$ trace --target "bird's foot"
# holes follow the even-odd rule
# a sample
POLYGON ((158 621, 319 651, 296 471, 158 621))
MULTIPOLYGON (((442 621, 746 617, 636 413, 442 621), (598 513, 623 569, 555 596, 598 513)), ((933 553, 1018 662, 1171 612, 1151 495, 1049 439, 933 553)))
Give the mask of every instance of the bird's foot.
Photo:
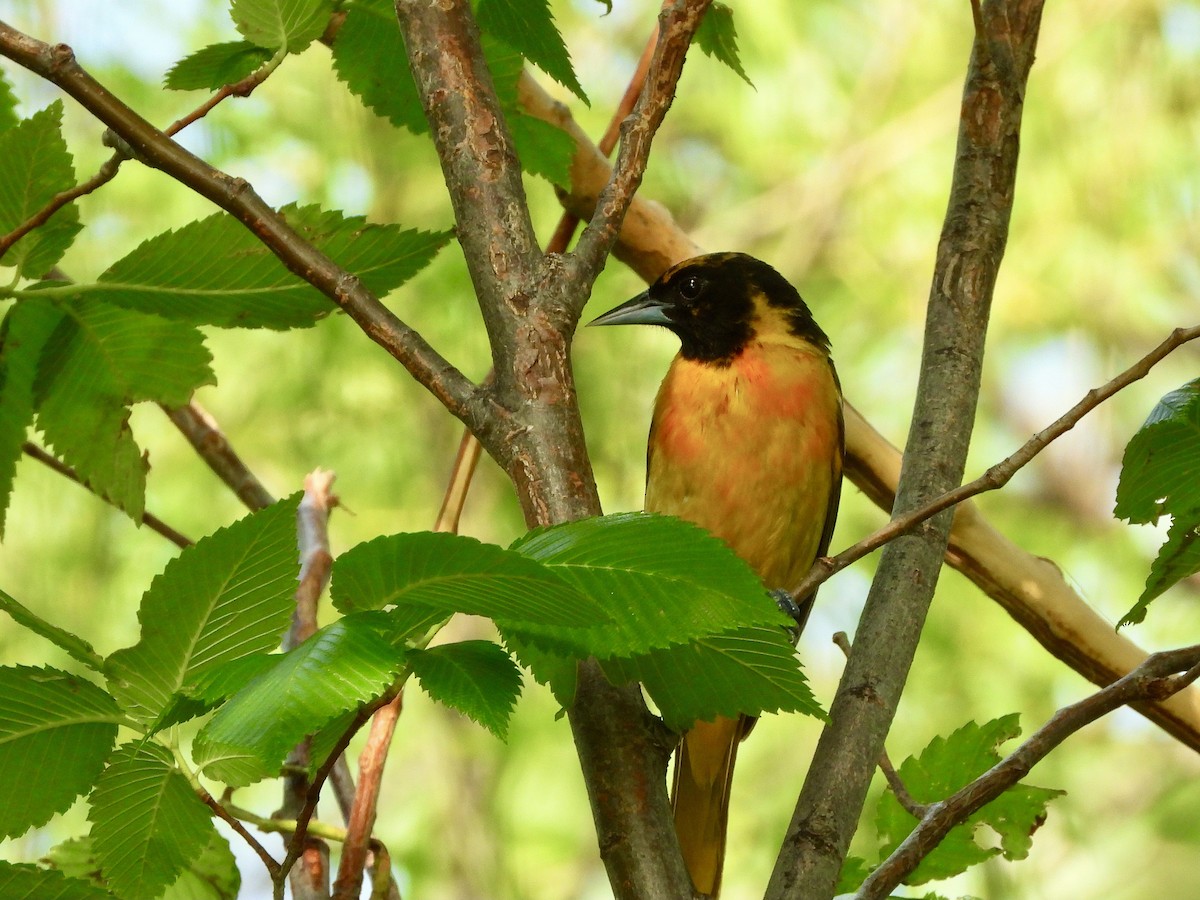
POLYGON ((804 622, 804 613, 795 600, 790 592, 785 589, 774 589, 769 592, 781 611, 793 619, 795 625, 785 628, 794 643, 798 641, 804 622))

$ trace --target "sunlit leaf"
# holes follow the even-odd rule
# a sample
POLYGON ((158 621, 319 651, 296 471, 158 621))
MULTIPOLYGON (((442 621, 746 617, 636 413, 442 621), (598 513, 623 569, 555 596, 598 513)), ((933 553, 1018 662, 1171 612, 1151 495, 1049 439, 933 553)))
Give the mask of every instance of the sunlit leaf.
POLYGON ((294 520, 298 496, 251 515, 205 538, 170 562, 144 595, 139 613, 142 637, 137 645, 114 653, 105 666, 113 691, 133 716, 148 723, 160 716, 183 686, 208 671, 233 660, 267 651, 277 646, 292 613, 297 572, 294 520))
POLYGON ((286 48, 289 53, 298 53, 323 33, 328 24, 333 11, 333 0, 233 0, 230 13, 237 29, 250 43, 273 49, 286 48))
POLYGON ((125 900, 154 900, 209 846, 216 833, 208 810, 176 767, 169 751, 149 741, 122 746, 99 779, 91 795, 89 815, 93 848, 107 882, 125 900))
POLYGON ((54 669, 23 667, 0 668, 0 790, 0 838, 20 835, 31 827, 44 824, 53 815, 66 809, 93 784, 113 746, 121 716, 114 700, 105 691, 83 679, 54 669))
POLYGON ((236 41, 209 45, 193 53, 176 63, 165 75, 164 86, 169 90, 194 90, 203 89, 214 90, 239 81, 247 77, 272 57, 272 51, 248 41, 236 41))
POLYGON ((753 86, 741 63, 737 41, 737 35, 732 8, 724 3, 714 2, 706 13, 695 36, 695 40, 706 54, 725 64, 749 85, 753 86))
POLYGON ((479 0, 477 18, 481 29, 492 34, 511 46, 586 103, 587 98, 576 76, 565 43, 555 24, 548 0, 479 0))
POLYGON ((86 881, 68 877, 57 871, 29 865, 17 865, 0 860, 0 896, 8 900, 119 900, 116 896, 86 881))
POLYGON ((475 640, 442 645, 428 650, 410 652, 407 660, 423 689, 434 699, 463 713, 502 739, 506 737, 509 718, 521 689, 521 678, 519 670, 508 654, 492 642, 475 640))

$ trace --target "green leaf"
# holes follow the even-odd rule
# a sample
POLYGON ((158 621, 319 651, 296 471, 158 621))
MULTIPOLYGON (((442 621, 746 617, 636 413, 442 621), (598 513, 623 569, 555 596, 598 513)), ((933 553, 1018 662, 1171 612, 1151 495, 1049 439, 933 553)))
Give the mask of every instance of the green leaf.
POLYGON ((8 312, 0 326, 0 538, 3 538, 6 515, 15 475, 16 465, 34 415, 34 382, 43 347, 58 320, 57 314, 32 301, 18 301, 8 312))
MULTIPOLYGON (((1000 853, 1008 860, 1022 859, 1028 854, 1033 833, 1045 819, 1047 802, 1065 792, 1018 784, 985 806, 956 828, 926 857, 907 880, 908 884, 918 884, 959 874, 972 866, 1000 853), (1000 836, 1001 847, 983 847, 975 841, 975 832, 984 824, 1000 836)), ((940 801, 967 785, 1000 761, 999 745, 1019 735, 1018 715, 1012 714, 984 724, 968 723, 947 738, 936 737, 919 756, 909 758, 898 769, 899 776, 914 799, 924 804, 940 801)), ((917 824, 917 820, 902 808, 890 791, 880 798, 875 822, 884 845, 881 855, 885 858, 903 841, 917 824)))
POLYGON ((23 834, 28 828, 44 824, 53 814, 64 811, 94 782, 115 742, 120 713, 111 696, 89 682, 57 669, 21 667, 0 668, 0 801, 0 838, 23 834))
POLYGON ((233 0, 230 13, 239 32, 251 43, 274 50, 284 48, 290 53, 299 53, 323 33, 333 12, 333 0, 233 0))
POLYGON ((401 667, 400 656, 369 624, 349 616, 316 633, 297 648, 279 657, 275 665, 231 698, 199 733, 194 745, 195 762, 209 776, 235 787, 275 775, 290 749, 340 715, 380 696, 395 678, 401 667))
POLYGON ((570 188, 570 171, 576 148, 574 140, 568 134, 557 127, 540 119, 514 111, 507 118, 517 152, 524 170, 532 174, 540 176, 560 187, 570 188))
MULTIPOLYGON (((159 900, 237 900, 241 881, 235 858, 227 841, 214 830, 207 846, 199 855, 188 860, 187 866, 175 881, 159 896, 159 900)), ((67 840, 51 849, 42 861, 67 876, 90 882, 101 888, 104 884, 99 860, 95 852, 92 837, 67 840)), ((112 895, 103 893, 106 898, 112 895)))
MULTIPOLYGON (((0 234, 9 232, 38 212, 58 193, 74 186, 75 178, 72 159, 61 133, 62 102, 57 100, 50 106, 0 134, 0 208, 0 234)), ((26 235, 10 248, 0 261, 0 265, 16 267, 23 278, 39 278, 56 265, 80 229, 78 208, 72 203, 62 208, 45 224, 26 235)))
MULTIPOLYGON (((559 653, 571 647, 583 647, 586 654, 604 658, 639 654, 750 626, 783 625, 790 621, 776 607, 753 572, 728 546, 702 529, 676 518, 640 513, 627 513, 587 519, 532 532, 514 543, 513 549, 546 565, 605 610, 611 621, 571 633, 562 629, 519 627, 522 636, 531 640, 542 639, 546 649, 559 653)), ((500 623, 506 634, 511 630, 509 622, 500 623)))
POLYGON ((428 128, 420 98, 407 58, 393 3, 389 0, 352 0, 344 6, 346 16, 332 49, 333 63, 335 74, 365 106, 394 125, 418 134, 426 132, 428 128))
POLYGON ((175 64, 165 75, 164 87, 171 90, 215 90, 244 79, 273 57, 272 51, 248 41, 235 41, 210 45, 189 55, 175 64))
POLYGON ((126 745, 118 750, 91 794, 89 816, 94 851, 109 885, 125 900, 154 900, 209 846, 216 833, 207 807, 194 793, 185 777, 176 769, 170 752, 155 743, 141 742, 126 745))
POLYGON ((448 616, 457 612, 528 623, 583 627, 606 618, 603 610, 560 578, 554 571, 520 554, 467 537, 443 533, 421 532, 384 536, 359 545, 342 554, 334 563, 331 596, 335 607, 344 612, 419 604, 448 616))
POLYGON ((139 614, 141 638, 136 646, 115 652, 105 666, 113 692, 135 718, 151 723, 169 708, 173 696, 190 681, 227 662, 275 648, 290 619, 298 569, 295 554, 295 519, 298 495, 249 516, 205 538, 183 552, 156 577, 143 598, 139 614))
POLYGON ((835 895, 854 894, 869 874, 871 869, 866 860, 851 855, 845 858, 835 891, 835 895))
POLYGON ((476 640, 443 645, 427 650, 412 650, 408 656, 408 662, 426 692, 435 700, 465 714, 503 740, 506 736, 509 719, 522 686, 520 671, 506 652, 493 642, 476 640))
POLYGON ((15 622, 53 643, 73 658, 92 669, 98 671, 103 667, 103 661, 87 641, 70 632, 46 622, 4 591, 0 589, 0 609, 9 615, 15 622))
POLYGON ((667 726, 681 731, 698 719, 711 720, 716 716, 757 715, 769 712, 798 712, 824 719, 824 715, 802 672, 789 637, 782 628, 762 627, 698 638, 691 643, 626 659, 622 658, 601 661, 606 674, 615 684, 638 681, 655 701, 667 726))
POLYGON ((10 84, 2 71, 0 71, 0 134, 18 125, 19 119, 16 113, 17 100, 10 84))
POLYGON ((58 319, 42 350, 35 387, 39 427, 62 460, 73 466, 87 485, 141 523, 147 466, 128 428, 129 406, 138 401, 154 401, 176 406, 187 402, 196 387, 215 382, 201 334, 195 328, 87 299, 42 310, 39 315, 58 319))
MULTIPOLYGON (((97 283, 54 290, 56 295, 97 297, 113 304, 193 324, 278 329, 309 326, 335 309, 335 305, 315 288, 286 269, 275 255, 239 222, 223 212, 149 239, 102 274, 97 283)), ((367 223, 363 217, 345 217, 339 212, 292 205, 279 210, 298 234, 358 278, 379 297, 399 286, 427 265, 449 238, 450 232, 423 232, 367 223)))
POLYGON ((1170 515, 1172 520, 1167 539, 1152 566, 1144 589, 1136 604, 1119 622, 1118 627, 1142 621, 1150 602, 1179 581, 1200 571, 1200 378, 1164 396, 1155 407, 1142 427, 1129 442, 1124 454, 1114 514, 1135 523, 1155 522, 1163 515, 1170 515))
POLYGON ((8 900, 118 900, 114 895, 85 881, 67 877, 59 872, 28 865, 18 865, 0 860, 0 896, 8 900))
POLYGON ((566 710, 573 704, 577 690, 579 658, 548 651, 522 638, 520 634, 502 631, 502 637, 507 648, 516 658, 520 664, 529 670, 537 682, 547 686, 562 709, 566 710))
POLYGON ((477 18, 481 29, 499 38, 516 49, 531 62, 586 103, 588 99, 577 79, 564 41, 556 26, 547 0, 479 0, 477 18))
POLYGON ((707 55, 716 59, 730 68, 749 85, 753 86, 742 65, 738 49, 737 36, 732 7, 715 1, 706 13, 695 36, 695 40, 707 55))

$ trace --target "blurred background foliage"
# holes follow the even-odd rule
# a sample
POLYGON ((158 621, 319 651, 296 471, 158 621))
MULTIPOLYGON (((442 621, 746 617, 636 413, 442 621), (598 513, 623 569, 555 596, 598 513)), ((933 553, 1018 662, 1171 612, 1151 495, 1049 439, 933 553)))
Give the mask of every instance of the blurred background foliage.
MULTIPOLYGON (((694 53, 654 153, 642 193, 665 204, 706 249, 742 249, 771 261, 798 285, 832 339, 846 394, 892 442, 902 446, 915 386, 925 300, 949 183, 972 13, 966 0, 816 0, 733 3, 749 86, 714 61, 694 53)), ((1048 6, 1027 100, 1018 190, 1007 257, 1000 276, 969 478, 1007 453, 1179 325, 1195 324, 1200 284, 1200 4, 1192 0, 1090 0, 1048 6)), ((507 745, 413 692, 399 726, 378 826, 410 895, 429 899, 608 897, 568 728, 545 691, 531 684, 516 713, 507 745)), ((220 384, 198 396, 274 493, 290 494, 314 466, 335 469, 346 510, 333 518, 334 552, 380 533, 431 527, 461 429, 343 315, 304 332, 209 332, 220 384)), ((940 890, 992 899, 1194 897, 1200 848, 1200 760, 1128 710, 1089 727, 1036 769, 1029 782, 1064 789, 1024 863, 985 865, 940 890)), ((411 227, 445 228, 452 220, 432 146, 366 113, 330 72, 328 49, 316 44, 247 99, 228 102, 183 135, 184 143, 224 170, 248 178, 271 203, 316 202, 411 227)), ((1020 545, 1057 562, 1084 597, 1113 622, 1135 601, 1161 534, 1113 522, 1111 511, 1121 450, 1160 395, 1196 376, 1200 354, 1187 348, 1083 423, 980 507, 1020 545)), ((50 620, 76 629, 105 654, 137 640, 137 600, 174 548, 33 462, 22 462, 0 561, 5 589, 50 620)), ((888 747, 897 761, 962 724, 1020 710, 1026 732, 1090 690, 958 574, 945 573, 888 747)), ((88 0, 0 0, 0 17, 44 40, 68 42, 92 73, 156 124, 168 124, 203 98, 160 91, 162 74, 189 51, 236 35, 217 0, 131 0, 98 8, 88 0)), ((640 507, 646 427, 655 388, 675 347, 665 331, 580 332, 574 361, 595 470, 606 512, 640 507)), ((819 729, 812 720, 767 717, 741 750, 725 897, 760 895, 819 729)), ((84 229, 61 267, 75 278, 91 278, 147 237, 210 213, 209 204, 154 171, 128 163, 115 183, 80 202, 84 229)), ((593 106, 570 102, 577 117, 597 136, 630 76, 658 4, 561 0, 552 6, 593 106)), ((155 407, 136 411, 133 429, 152 461, 147 508, 197 538, 243 513, 155 407)), ((488 370, 486 342, 457 248, 453 247, 388 303, 472 378, 488 370)), ((842 660, 829 635, 853 628, 873 570, 869 559, 828 583, 800 648, 822 701, 831 698, 842 660)), ((485 460, 470 495, 462 532, 505 544, 524 529, 504 474, 485 460)), ((1130 635, 1149 649, 1198 639, 1195 581, 1172 589, 1130 635)), ((98 124, 68 100, 65 131, 82 179, 108 157, 98 124)), ((64 834, 87 828, 79 808, 0 850, 7 858, 36 858, 64 834)), ((0 662, 68 664, 44 643, 0 622, 0 662)), ((846 490, 835 550, 885 521, 852 487, 846 490)), ((588 316, 609 308, 641 288, 616 262, 599 280, 588 316)), ((57 92, 5 63, 27 115, 51 102, 57 92)), ((528 182, 538 232, 549 237, 559 212, 550 186, 528 182)), ((238 800, 268 812, 279 800, 268 785, 238 800)), ((249 863, 244 897, 263 896, 256 862, 249 863)), ((869 824, 855 850, 873 853, 869 824)), ((462 635, 484 627, 466 621, 451 626, 462 635)))

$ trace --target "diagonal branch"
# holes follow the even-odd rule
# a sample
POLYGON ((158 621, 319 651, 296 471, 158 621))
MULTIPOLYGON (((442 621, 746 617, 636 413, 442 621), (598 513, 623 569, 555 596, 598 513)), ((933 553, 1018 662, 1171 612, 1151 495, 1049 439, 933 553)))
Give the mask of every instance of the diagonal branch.
POLYGON ((1060 710, 1012 753, 981 776, 946 799, 930 805, 916 827, 897 849, 873 871, 859 888, 855 900, 883 900, 943 839, 950 830, 1014 785, 1051 751, 1073 734, 1092 722, 1122 706, 1151 699, 1160 700, 1190 684, 1200 672, 1200 645, 1155 653, 1133 671, 1103 690, 1060 710))
POLYGON ((502 414, 477 393, 474 385, 431 347, 422 337, 391 312, 355 277, 298 235, 279 214, 260 198, 247 181, 217 170, 166 136, 98 83, 78 63, 67 45, 49 46, 0 22, 0 54, 62 88, 121 138, 141 161, 167 174, 224 209, 254 233, 290 271, 311 284, 349 314, 367 335, 392 355, 453 414, 475 430, 501 427, 502 414))
POLYGON ((990 467, 979 478, 945 493, 916 510, 894 517, 888 524, 835 556, 819 559, 792 594, 794 598, 808 596, 816 587, 841 570, 900 536, 911 532, 918 526, 937 514, 979 494, 1001 488, 1023 467, 1030 462, 1052 442, 1073 428, 1083 417, 1124 388, 1145 377, 1155 365, 1180 346, 1200 337, 1200 325, 1187 328, 1177 328, 1159 345, 1110 381, 1088 392, 1078 403, 1047 427, 1034 435, 1013 454, 990 467))

